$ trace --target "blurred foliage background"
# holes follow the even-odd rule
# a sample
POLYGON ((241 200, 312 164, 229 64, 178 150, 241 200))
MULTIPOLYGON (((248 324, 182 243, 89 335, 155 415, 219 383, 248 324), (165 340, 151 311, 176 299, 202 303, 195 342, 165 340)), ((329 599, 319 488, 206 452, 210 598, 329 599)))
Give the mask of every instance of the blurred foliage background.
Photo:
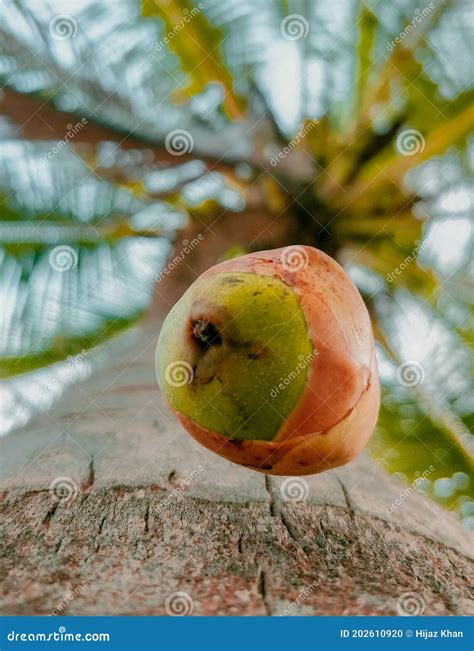
MULTIPOLYGON (((64 386, 90 373, 95 358, 113 354, 114 335, 140 321, 150 302, 154 285, 184 227, 190 220, 201 224, 203 234, 222 215, 257 206, 276 222, 290 213, 294 225, 286 243, 309 243, 336 257, 354 278, 369 307, 375 328, 384 400, 371 451, 387 469, 454 511, 467 528, 474 529, 472 406, 473 201, 472 78, 474 10, 469 0, 434 2, 358 0, 264 0, 257 5, 249 0, 159 0, 67 1, 1 0, 0 75, 3 85, 0 108, 0 417, 4 434, 26 424, 35 410, 48 409, 64 386), (50 381, 51 367, 60 378, 53 393, 42 389, 50 381)), ((239 241, 229 241, 229 254, 253 250, 243 233, 239 241)))

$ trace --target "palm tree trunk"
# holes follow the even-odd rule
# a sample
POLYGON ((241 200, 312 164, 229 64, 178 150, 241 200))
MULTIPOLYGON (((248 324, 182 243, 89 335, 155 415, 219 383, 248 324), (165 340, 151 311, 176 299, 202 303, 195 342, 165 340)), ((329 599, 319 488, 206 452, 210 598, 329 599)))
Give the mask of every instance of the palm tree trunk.
MULTIPOLYGON (((155 301, 145 324, 135 331, 135 338, 87 380, 69 390, 51 410, 20 431, 3 438, 1 476, 3 530, 1 552, 3 614, 134 615, 166 614, 166 601, 175 591, 187 592, 186 605, 194 614, 278 615, 300 613, 322 615, 390 615, 400 613, 405 592, 414 593, 419 614, 469 614, 466 577, 472 570, 466 535, 452 515, 388 475, 365 454, 345 468, 306 478, 308 495, 300 502, 286 501, 281 478, 269 477, 241 468, 208 452, 187 436, 170 413, 156 384, 153 354, 160 323, 171 304, 202 269, 212 264, 237 233, 276 245, 289 235, 280 222, 275 229, 269 218, 247 213, 244 218, 228 215, 205 231, 212 232, 157 288, 155 301)), ((193 239, 201 228, 193 223, 182 236, 193 239)))

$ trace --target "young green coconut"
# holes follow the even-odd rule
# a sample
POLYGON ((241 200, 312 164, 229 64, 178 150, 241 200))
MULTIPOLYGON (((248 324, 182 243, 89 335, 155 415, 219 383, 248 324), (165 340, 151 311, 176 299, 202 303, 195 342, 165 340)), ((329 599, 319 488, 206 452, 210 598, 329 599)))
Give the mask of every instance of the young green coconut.
POLYGON ((360 294, 346 273, 334 260, 315 248, 304 246, 291 247, 254 253, 217 264, 201 275, 171 310, 160 333, 156 356, 158 380, 166 399, 186 430, 205 447, 230 460, 258 471, 279 475, 300 475, 317 473, 347 463, 363 449, 375 427, 380 399, 380 392, 370 319, 360 294))

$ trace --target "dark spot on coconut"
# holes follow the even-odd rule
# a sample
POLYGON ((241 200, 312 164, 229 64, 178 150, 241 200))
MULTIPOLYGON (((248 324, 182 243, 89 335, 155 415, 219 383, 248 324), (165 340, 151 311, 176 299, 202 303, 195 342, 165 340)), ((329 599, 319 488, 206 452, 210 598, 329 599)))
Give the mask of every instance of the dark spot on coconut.
POLYGON ((222 344, 222 338, 219 331, 214 324, 205 319, 201 319, 192 322, 192 336, 201 349, 206 350, 213 346, 218 346, 222 344))
POLYGON ((252 360, 255 360, 267 357, 269 353, 267 348, 263 346, 259 347, 260 346, 255 346, 251 347, 248 353, 248 358, 252 360))
POLYGON ((225 285, 232 285, 241 284, 245 281, 243 279, 232 277, 226 277, 226 278, 222 280, 222 284, 225 285))

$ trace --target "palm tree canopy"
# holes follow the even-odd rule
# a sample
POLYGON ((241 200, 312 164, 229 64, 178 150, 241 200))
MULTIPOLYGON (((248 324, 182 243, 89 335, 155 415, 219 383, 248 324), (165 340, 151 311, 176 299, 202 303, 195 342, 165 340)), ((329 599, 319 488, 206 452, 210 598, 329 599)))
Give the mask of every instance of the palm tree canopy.
MULTIPOLYGON (((284 213, 293 216, 295 240, 324 249, 343 263, 365 298, 373 317, 384 396, 379 424, 371 449, 386 467, 456 511, 469 529, 474 527, 474 487, 469 481, 473 453, 471 376, 473 244, 472 139, 472 8, 466 0, 431 3, 420 9, 413 0, 264 1, 258 8, 250 0, 200 1, 117 0, 113 2, 53 0, 47 3, 6 0, 0 30, 0 75, 5 86, 0 156, 0 365, 4 431, 23 425, 37 409, 47 407, 42 386, 63 369, 54 397, 60 394, 62 385, 79 379, 116 346, 113 335, 136 324, 149 304, 153 288, 185 223, 196 219, 205 231, 224 211, 236 214, 255 205, 278 221, 284 213), (32 108, 23 115, 23 99, 32 108)), ((253 248, 244 240, 229 242, 229 254, 253 248)))

